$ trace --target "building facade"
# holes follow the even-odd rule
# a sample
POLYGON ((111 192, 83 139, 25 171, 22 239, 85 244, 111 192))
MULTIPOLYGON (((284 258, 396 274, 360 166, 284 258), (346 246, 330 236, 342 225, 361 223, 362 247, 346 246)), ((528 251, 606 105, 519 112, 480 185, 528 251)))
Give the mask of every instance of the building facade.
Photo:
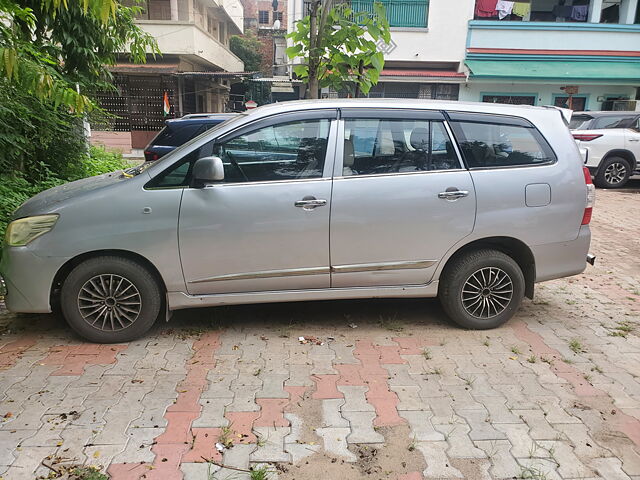
POLYGON ((143 9, 136 22, 138 26, 154 37, 162 54, 158 56, 148 55, 147 64, 133 64, 128 62, 124 53, 120 62, 112 67, 116 90, 101 94, 99 98, 101 105, 108 114, 92 122, 92 142, 118 149, 126 153, 143 148, 164 124, 165 119, 177 117, 190 113, 225 112, 232 83, 239 81, 244 69, 244 63, 229 50, 229 40, 232 35, 242 33, 244 29, 244 10, 240 0, 146 0, 140 5, 143 9), (168 101, 168 113, 165 109, 165 97, 168 101))
MULTIPOLYGON (((385 65, 378 84, 368 93, 370 97, 422 98, 567 106, 575 110, 634 109, 640 106, 636 99, 640 85, 640 15, 637 0, 527 0, 520 2, 499 2, 495 0, 458 0, 451 2, 428 0, 383 0, 391 27, 391 43, 379 45, 385 56, 385 65)), ((290 0, 288 10, 289 28, 306 13, 303 0, 290 0)), ((353 10, 372 11, 373 0, 351 0, 353 10)), ((323 92, 329 96, 341 95, 341 92, 323 92)))
POLYGON ((477 0, 473 18, 468 23, 465 63, 469 80, 461 92, 460 100, 562 106, 578 110, 635 110, 638 106, 636 99, 640 85, 640 19, 638 11, 638 0, 536 0, 514 3, 511 12, 495 10, 495 1, 477 0))

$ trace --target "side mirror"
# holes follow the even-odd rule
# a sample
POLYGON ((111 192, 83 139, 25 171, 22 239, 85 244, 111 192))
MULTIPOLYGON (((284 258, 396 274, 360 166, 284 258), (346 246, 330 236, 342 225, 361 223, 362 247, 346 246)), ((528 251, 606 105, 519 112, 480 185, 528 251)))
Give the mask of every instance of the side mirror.
POLYGON ((214 156, 199 158, 195 163, 193 169, 193 179, 195 184, 199 186, 203 186, 207 184, 219 181, 224 180, 224 168, 222 160, 218 157, 214 156))

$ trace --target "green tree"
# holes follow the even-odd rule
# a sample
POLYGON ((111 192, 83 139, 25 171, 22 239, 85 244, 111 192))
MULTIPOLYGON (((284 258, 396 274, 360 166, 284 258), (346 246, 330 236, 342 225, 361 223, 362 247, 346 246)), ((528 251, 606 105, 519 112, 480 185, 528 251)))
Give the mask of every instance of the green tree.
POLYGON ((0 168, 4 171, 24 171, 31 177, 44 168, 64 169, 68 163, 78 160, 84 153, 82 130, 78 120, 80 114, 95 107, 92 97, 97 91, 110 87, 111 75, 107 67, 115 63, 119 52, 128 52, 132 62, 145 62, 147 52, 157 53, 155 40, 136 26, 133 20, 141 8, 124 6, 116 0, 0 0, 0 168))
POLYGON ((295 29, 288 36, 294 44, 286 50, 289 58, 303 57, 303 63, 295 66, 294 71, 299 78, 307 81, 309 98, 318 98, 320 88, 329 86, 339 91, 350 85, 355 85, 355 95, 360 91, 366 93, 377 83, 384 64, 384 56, 378 49, 376 44, 380 39, 386 43, 390 42, 390 29, 384 6, 379 2, 374 3, 372 12, 354 12, 346 2, 333 6, 333 0, 313 0, 310 5, 310 13, 295 24, 295 29))
POLYGON ((262 52, 261 54, 262 45, 256 36, 248 32, 245 36, 237 36, 235 35, 230 38, 230 50, 244 62, 244 68, 246 72, 256 72, 262 70, 262 52))

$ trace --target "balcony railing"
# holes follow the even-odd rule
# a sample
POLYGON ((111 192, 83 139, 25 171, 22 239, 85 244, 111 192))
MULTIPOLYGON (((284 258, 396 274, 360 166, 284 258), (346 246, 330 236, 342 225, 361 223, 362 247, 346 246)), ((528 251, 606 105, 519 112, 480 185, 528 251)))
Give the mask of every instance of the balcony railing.
MULTIPOLYGON (((391 27, 425 28, 428 24, 428 20, 429 0, 380 0, 386 10, 388 20, 391 27)), ((351 0, 352 8, 355 11, 365 11, 373 13, 374 9, 372 0, 351 0)))

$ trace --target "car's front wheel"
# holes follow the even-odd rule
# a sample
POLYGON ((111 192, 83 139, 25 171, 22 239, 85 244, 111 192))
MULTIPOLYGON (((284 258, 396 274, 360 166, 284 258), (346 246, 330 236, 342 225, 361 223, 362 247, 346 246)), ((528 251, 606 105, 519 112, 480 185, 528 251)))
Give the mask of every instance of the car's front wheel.
POLYGON ((61 291, 61 306, 64 317, 73 330, 88 340, 100 343, 126 342, 140 337, 150 329, 158 317, 162 303, 161 291, 156 280, 148 270, 138 263, 129 259, 115 256, 101 256, 84 261, 75 267, 64 281, 61 291))
POLYGON ((474 329, 488 329, 498 327, 510 319, 518 309, 524 296, 525 282, 523 273, 515 260, 502 252, 490 249, 483 249, 465 253, 454 259, 445 269, 440 280, 439 298, 445 311, 452 320, 462 327, 474 329))
POLYGON ((612 156, 605 159, 600 166, 595 177, 595 186, 602 188, 620 188, 626 184, 631 174, 631 165, 627 160, 621 157, 612 156))

